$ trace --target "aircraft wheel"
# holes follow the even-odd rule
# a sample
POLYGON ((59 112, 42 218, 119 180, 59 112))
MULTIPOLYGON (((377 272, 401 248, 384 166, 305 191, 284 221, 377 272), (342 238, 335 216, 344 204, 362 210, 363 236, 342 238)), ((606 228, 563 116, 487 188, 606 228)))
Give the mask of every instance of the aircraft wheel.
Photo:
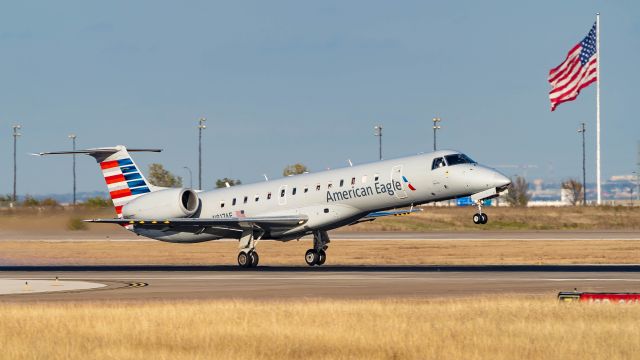
POLYGON ((473 215, 473 220, 474 224, 481 224, 483 219, 483 218, 482 214, 477 213, 473 215))
POLYGON ((248 253, 244 252, 240 252, 238 255, 237 262, 238 260, 238 264, 240 267, 247 268, 251 267, 252 263, 251 257, 248 253))
POLYGON ((317 265, 319 265, 319 266, 324 264, 326 260, 327 256, 325 251, 324 250, 320 250, 318 253, 318 258, 317 265))
POLYGON ((306 263, 310 266, 313 266, 317 264, 319 259, 319 254, 313 249, 308 249, 305 255, 305 259, 306 263))
POLYGON ((482 215, 482 219, 481 224, 486 224, 488 221, 488 216, 485 214, 480 214, 482 215))
POLYGON ((257 252, 256 251, 252 251, 250 254, 251 263, 251 267, 257 267, 257 266, 259 262, 259 256, 257 252))

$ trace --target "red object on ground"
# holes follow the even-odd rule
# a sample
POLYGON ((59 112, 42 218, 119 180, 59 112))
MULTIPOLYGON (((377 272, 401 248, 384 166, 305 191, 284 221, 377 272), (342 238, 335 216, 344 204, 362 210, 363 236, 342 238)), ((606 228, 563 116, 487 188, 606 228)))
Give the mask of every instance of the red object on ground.
POLYGON ((591 303, 601 303, 624 304, 640 304, 640 293, 618 293, 596 292, 560 292, 558 295, 558 301, 571 302, 575 301, 591 303))

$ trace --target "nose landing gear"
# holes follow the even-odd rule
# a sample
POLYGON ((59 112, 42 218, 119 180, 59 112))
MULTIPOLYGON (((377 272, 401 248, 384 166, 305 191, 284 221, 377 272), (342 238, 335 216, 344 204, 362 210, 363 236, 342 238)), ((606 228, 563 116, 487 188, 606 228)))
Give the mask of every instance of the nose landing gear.
POLYGON ((473 217, 473 222, 476 224, 486 224, 488 220, 488 218, 486 214, 482 213, 475 213, 473 217))
POLYGON ((482 212, 482 199, 477 202, 478 209, 478 213, 474 214, 473 216, 473 220, 474 224, 486 224, 488 220, 488 216, 482 212))

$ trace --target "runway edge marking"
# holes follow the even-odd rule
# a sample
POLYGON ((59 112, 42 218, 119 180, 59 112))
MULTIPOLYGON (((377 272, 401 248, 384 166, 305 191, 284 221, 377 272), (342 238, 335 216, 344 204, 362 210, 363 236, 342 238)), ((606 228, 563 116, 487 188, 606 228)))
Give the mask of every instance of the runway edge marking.
POLYGON ((127 287, 130 288, 136 288, 145 287, 149 285, 148 283, 142 282, 132 282, 134 283, 129 283, 127 287))

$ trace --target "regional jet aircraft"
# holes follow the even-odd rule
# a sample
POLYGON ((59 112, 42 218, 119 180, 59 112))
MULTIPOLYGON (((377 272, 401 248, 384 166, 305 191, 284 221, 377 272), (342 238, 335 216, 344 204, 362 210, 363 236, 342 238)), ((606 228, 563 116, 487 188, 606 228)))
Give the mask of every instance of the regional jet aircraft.
POLYGON ((482 212, 482 200, 496 197, 509 186, 510 180, 499 172, 480 165, 462 153, 455 151, 440 151, 344 168, 304 174, 258 183, 205 191, 183 188, 162 188, 149 183, 128 153, 144 151, 158 152, 158 149, 130 149, 120 146, 73 151, 48 152, 37 155, 68 154, 86 154, 95 158, 101 167, 118 218, 85 220, 89 222, 118 224, 139 235, 167 242, 190 243, 229 238, 239 240, 238 264, 242 267, 256 267, 259 261, 256 245, 260 239, 287 241, 313 234, 313 248, 306 251, 305 260, 309 266, 325 264, 329 241, 327 231, 347 225, 374 220, 380 217, 408 214, 417 211, 414 206, 431 202, 470 196, 479 208, 473 219, 475 224, 487 223, 487 215, 482 212))

